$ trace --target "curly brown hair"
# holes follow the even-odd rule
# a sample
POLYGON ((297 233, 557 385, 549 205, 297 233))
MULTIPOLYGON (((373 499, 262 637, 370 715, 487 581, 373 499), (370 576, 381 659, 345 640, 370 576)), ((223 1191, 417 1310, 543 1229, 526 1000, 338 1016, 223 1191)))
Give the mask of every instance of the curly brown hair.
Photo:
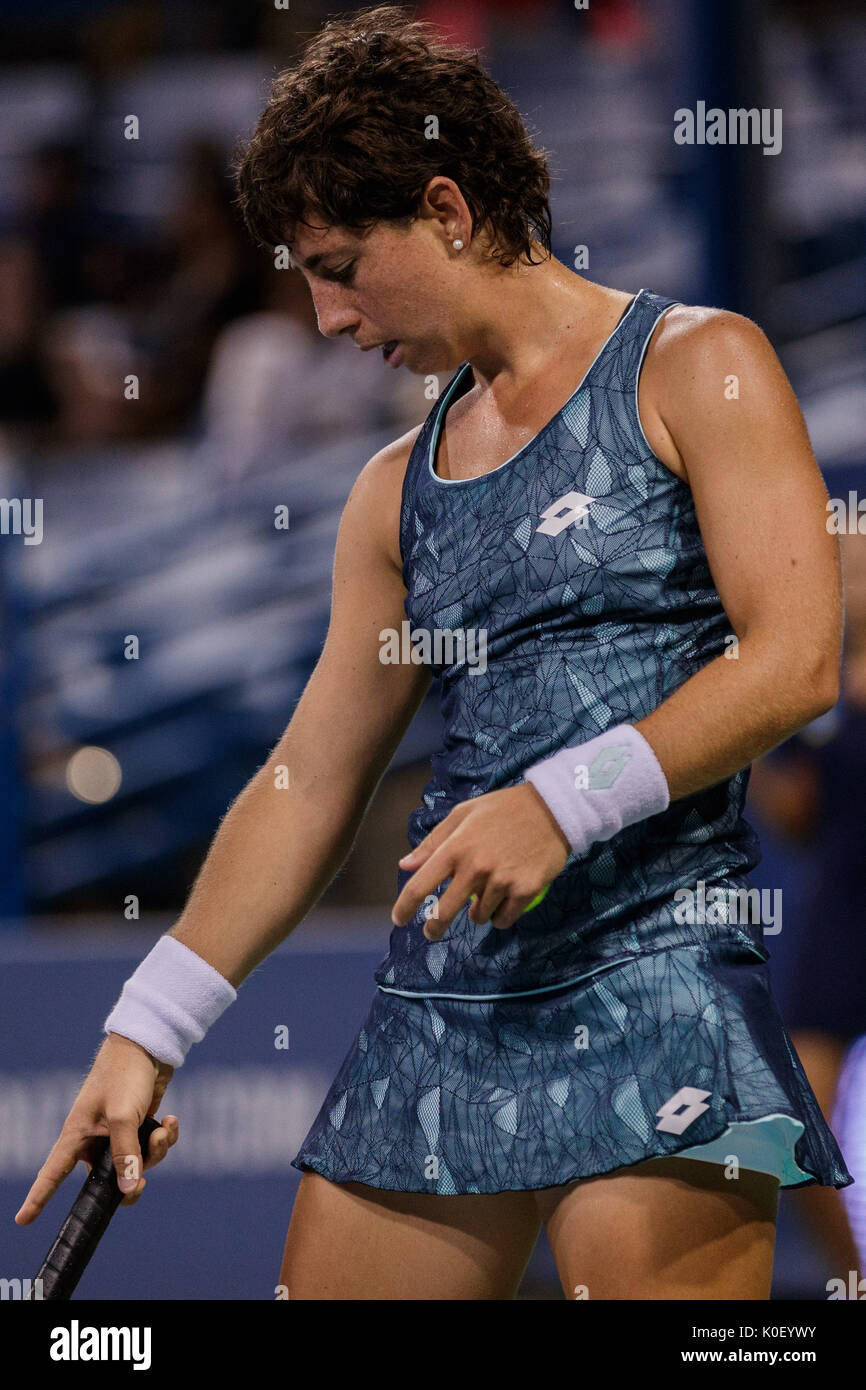
POLYGON ((473 217, 473 234, 486 227, 490 235, 489 256, 507 267, 523 256, 531 265, 533 238, 550 254, 551 225, 547 152, 534 145, 513 102, 482 68, 477 51, 445 42, 433 25, 410 18, 403 6, 386 5, 332 17, 304 48, 297 63, 278 75, 249 144, 235 152, 233 162, 238 206, 252 238, 263 246, 292 245, 297 224, 310 225, 311 215, 329 225, 364 231, 380 220, 409 223, 417 216, 424 187, 434 175, 450 176, 459 187, 473 217), (438 138, 428 138, 430 117, 438 119, 438 138))

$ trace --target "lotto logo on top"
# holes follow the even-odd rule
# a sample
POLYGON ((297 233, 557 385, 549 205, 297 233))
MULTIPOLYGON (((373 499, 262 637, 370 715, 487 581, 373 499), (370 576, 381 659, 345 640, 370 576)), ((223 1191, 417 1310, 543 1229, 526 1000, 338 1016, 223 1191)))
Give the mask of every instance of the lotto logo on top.
POLYGON ((589 505, 597 499, 575 491, 570 491, 549 505, 541 514, 543 521, 536 529, 540 533, 553 536, 559 535, 563 530, 577 523, 588 514, 589 505))

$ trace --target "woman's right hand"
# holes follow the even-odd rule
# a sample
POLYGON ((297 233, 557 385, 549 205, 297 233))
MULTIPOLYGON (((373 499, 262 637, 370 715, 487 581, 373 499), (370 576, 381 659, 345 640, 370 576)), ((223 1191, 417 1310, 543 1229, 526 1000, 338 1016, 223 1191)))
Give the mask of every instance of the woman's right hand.
POLYGON ((151 1056, 142 1046, 118 1034, 110 1033, 103 1043, 63 1125, 61 1132, 15 1218, 18 1225, 28 1225, 35 1219, 80 1159, 90 1173, 100 1141, 108 1136, 119 1187, 125 1194, 122 1205, 133 1205, 147 1185, 142 1172, 160 1162, 178 1138, 178 1119, 172 1115, 166 1116, 150 1137, 147 1160, 143 1164, 137 1131, 147 1116, 154 1116, 175 1069, 151 1056))

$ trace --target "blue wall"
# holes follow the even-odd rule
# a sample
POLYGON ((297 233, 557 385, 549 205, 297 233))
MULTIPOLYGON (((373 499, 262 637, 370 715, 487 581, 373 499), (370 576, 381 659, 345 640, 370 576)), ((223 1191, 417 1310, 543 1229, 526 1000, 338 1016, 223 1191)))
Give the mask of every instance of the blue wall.
MULTIPOLYGON (((135 1207, 119 1209, 74 1297, 108 1299, 273 1299, 286 1231, 300 1174, 289 1166, 374 996, 373 972, 387 949, 387 916, 379 934, 360 928, 356 945, 305 926, 244 983, 234 1004, 175 1073, 160 1113, 179 1115, 181 1138, 164 1163, 148 1173, 148 1188, 135 1207), (276 1051, 273 1031, 282 1024, 289 1029, 289 1050, 276 1051)), ((66 933, 62 936, 3 942, 0 1035, 0 1276, 33 1278, 86 1174, 81 1164, 32 1226, 17 1228, 12 1219, 54 1141, 101 1039, 101 1026, 125 979, 154 942, 154 935, 66 933)))

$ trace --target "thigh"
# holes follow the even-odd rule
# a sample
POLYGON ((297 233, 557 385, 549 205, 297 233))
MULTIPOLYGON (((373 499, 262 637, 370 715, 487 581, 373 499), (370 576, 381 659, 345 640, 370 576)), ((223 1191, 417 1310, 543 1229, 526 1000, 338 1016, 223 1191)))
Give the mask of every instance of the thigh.
POLYGON ((725 1179, 722 1166, 674 1156, 646 1161, 615 1172, 536 1193, 537 1206, 547 1231, 566 1298, 658 1300, 667 1299, 768 1299, 770 1290, 779 1184, 775 1176, 741 1169, 738 1179, 725 1179))
POLYGON ((541 1220, 531 1192, 508 1192, 452 1196, 386 1191, 355 1182, 336 1184, 318 1174, 303 1173, 288 1232, 280 1277, 290 1299, 377 1300, 484 1300, 513 1299, 535 1243, 541 1220))
POLYGON ((832 1118, 838 1084, 847 1049, 846 1040, 819 1029, 799 1029, 791 1028, 790 1035, 793 1045, 802 1063, 808 1079, 821 1110, 828 1123, 832 1118))

